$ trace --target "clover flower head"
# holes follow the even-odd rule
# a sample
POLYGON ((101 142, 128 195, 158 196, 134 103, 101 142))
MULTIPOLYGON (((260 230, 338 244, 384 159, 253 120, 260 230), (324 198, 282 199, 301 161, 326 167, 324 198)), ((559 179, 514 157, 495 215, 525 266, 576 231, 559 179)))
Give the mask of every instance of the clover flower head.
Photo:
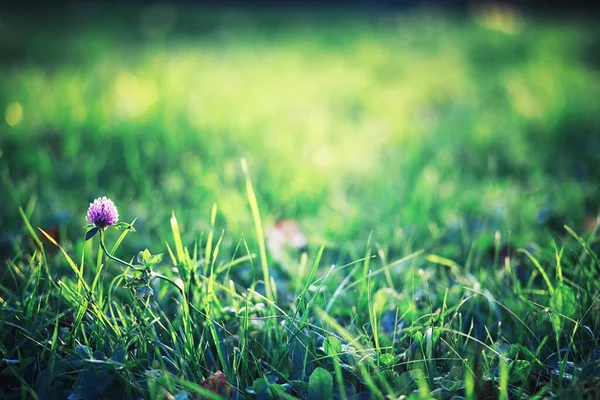
POLYGON ((86 220, 94 224, 99 229, 104 229, 118 222, 118 211, 113 201, 105 197, 100 197, 90 204, 87 214, 86 220))

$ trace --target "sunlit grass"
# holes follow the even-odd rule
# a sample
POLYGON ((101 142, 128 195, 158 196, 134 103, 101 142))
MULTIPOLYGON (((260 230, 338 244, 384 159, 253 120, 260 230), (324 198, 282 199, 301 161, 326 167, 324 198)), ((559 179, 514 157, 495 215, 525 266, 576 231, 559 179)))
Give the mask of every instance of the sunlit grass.
POLYGON ((597 163, 600 87, 595 68, 585 57, 598 29, 584 24, 542 22, 512 10, 493 7, 460 17, 429 11, 385 15, 209 13, 163 6, 117 12, 108 20, 84 19, 67 29, 55 20, 52 32, 10 14, 5 20, 15 43, 2 43, 13 56, 0 64, 0 108, 4 120, 0 129, 0 250, 7 264, 0 276, 1 397, 80 398, 116 394, 130 398, 186 398, 185 391, 207 397, 230 393, 251 398, 318 398, 328 392, 344 400, 368 391, 375 398, 410 396, 449 398, 512 397, 598 390, 599 305, 597 214, 600 206, 597 163), (106 230, 108 259, 96 240, 84 241, 85 208, 90 201, 105 194, 116 202, 122 221, 134 221, 136 232, 106 230), (277 257, 266 244, 264 235, 281 219, 297 225, 309 242, 307 249, 282 248, 277 257), (141 266, 157 253, 165 256, 142 277, 116 258, 141 266), (216 370, 224 371, 228 385, 223 385, 216 370))
MULTIPOLYGON (((597 105, 598 84, 591 71, 571 54, 579 39, 576 29, 546 27, 528 20, 518 32, 502 33, 476 23, 462 24, 448 19, 419 15, 382 19, 378 25, 347 19, 327 28, 316 22, 298 22, 287 29, 272 28, 272 36, 262 36, 258 22, 255 29, 230 30, 226 24, 216 30, 222 34, 185 38, 172 34, 160 42, 128 39, 124 51, 110 34, 97 51, 107 56, 93 56, 84 51, 90 38, 104 36, 91 28, 79 38, 70 39, 74 58, 58 59, 52 68, 24 65, 5 67, 6 83, 2 91, 7 99, 5 137, 24 140, 51 151, 14 161, 10 177, 33 166, 38 180, 57 182, 58 188, 83 187, 88 197, 95 195, 97 182, 125 200, 142 199, 153 193, 155 208, 135 212, 167 217, 174 204, 209 207, 213 201, 222 204, 223 217, 235 233, 247 230, 239 190, 239 157, 244 155, 260 177, 256 186, 270 212, 328 221, 317 232, 346 238, 380 227, 382 218, 394 218, 395 225, 426 224, 431 220, 443 226, 469 212, 507 215, 527 202, 533 208, 554 200, 557 190, 543 187, 554 146, 539 154, 535 147, 547 141, 557 147, 562 127, 574 118, 585 128, 597 105), (569 115, 575 102, 582 118, 569 115), (370 219, 360 214, 370 204, 370 219), (396 171, 390 179, 380 179, 388 171, 396 171), (358 221, 343 227, 342 221, 358 221), (383 194, 384 202, 372 198, 383 194), (513 181, 515 174, 526 181, 513 181), (528 191, 536 196, 521 196, 528 191)), ((29 193, 36 182, 19 182, 17 193, 29 193)), ((64 202, 38 190, 44 202, 64 202)), ((569 191, 569 195, 581 202, 582 194, 569 191)), ((573 141, 582 142, 579 132, 573 141)))

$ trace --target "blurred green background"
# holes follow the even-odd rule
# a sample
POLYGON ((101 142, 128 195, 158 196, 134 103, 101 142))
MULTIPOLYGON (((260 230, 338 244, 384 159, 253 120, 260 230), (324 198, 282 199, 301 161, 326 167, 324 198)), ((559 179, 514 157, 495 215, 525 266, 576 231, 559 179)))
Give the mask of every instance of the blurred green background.
POLYGON ((219 205, 218 226, 227 230, 225 244, 233 248, 242 235, 252 242, 253 228, 239 158, 247 158, 266 227, 282 219, 297 220, 312 244, 363 249, 369 235, 395 251, 443 244, 457 235, 462 243, 474 233, 501 231, 522 247, 549 231, 562 232, 562 223, 582 232, 588 217, 597 215, 600 202, 600 131, 599 28, 592 20, 537 18, 507 6, 487 6, 456 14, 427 8, 395 12, 214 10, 171 5, 104 7, 83 6, 64 13, 41 15, 4 11, 0 19, 0 110, 0 219, 3 254, 13 254, 15 240, 25 234, 17 207, 24 207, 34 226, 58 229, 64 243, 83 238, 87 205, 102 194, 114 199, 125 222, 137 217, 137 231, 126 243, 132 249, 147 247, 162 251, 174 210, 189 242, 208 229, 211 205, 219 205))

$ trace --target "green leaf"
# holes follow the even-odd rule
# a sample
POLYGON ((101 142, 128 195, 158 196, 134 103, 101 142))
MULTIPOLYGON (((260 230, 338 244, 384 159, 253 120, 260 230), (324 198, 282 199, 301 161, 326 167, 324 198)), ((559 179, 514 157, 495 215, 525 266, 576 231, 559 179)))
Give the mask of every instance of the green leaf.
POLYGON ((337 357, 342 350, 342 345, 339 339, 334 336, 328 336, 325 340, 323 344, 323 351, 328 355, 333 357, 337 357))
POLYGON ((154 295, 153 289, 150 286, 146 285, 145 286, 141 286, 137 288, 136 288, 134 296, 135 299, 143 299, 148 297, 154 295))
POLYGON ((413 340, 420 344, 424 344, 422 342, 424 338, 424 335, 419 331, 415 331, 412 335, 413 340))
POLYGON ((99 229, 96 227, 94 227, 87 232, 85 236, 85 241, 87 241, 97 234, 99 229))
POLYGON ((5 368, 0 372, 1 375, 12 376, 21 376, 21 372, 19 368, 14 366, 9 366, 5 368))
POLYGON ((37 358, 35 357, 26 357, 19 362, 19 366, 23 372, 23 370, 24 370, 37 360, 37 358))
POLYGON ((391 366, 395 363, 398 358, 392 354, 388 353, 383 353, 379 358, 379 362, 382 366, 386 367, 390 367, 391 366))
POLYGON ((134 280, 141 280, 144 276, 144 271, 138 270, 136 270, 132 272, 130 278, 134 280))
POLYGON ((510 349, 508 354, 508 358, 513 359, 524 359, 529 361, 533 360, 537 360, 534 354, 527 348, 520 343, 510 345, 510 349))
POLYGON ((308 400, 327 400, 333 398, 333 379, 330 373, 326 370, 320 367, 319 367, 314 370, 309 379, 308 394, 308 400))
POLYGON ((464 389, 464 382, 461 380, 455 380, 445 379, 440 382, 440 384, 441 388, 446 391, 449 392, 453 392, 464 389))
POLYGON ((288 382, 290 382, 296 391, 305 392, 309 391, 308 390, 308 383, 304 382, 306 381, 294 380, 292 380, 288 382))
POLYGON ((527 379, 531 370, 531 365, 529 361, 521 360, 514 360, 510 365, 510 373, 509 380, 511 384, 518 384, 522 382, 527 379))
POLYGON ((410 372, 404 372, 396 379, 395 386, 400 394, 408 395, 409 393, 413 391, 414 387, 414 383, 415 379, 412 377, 410 372))
POLYGON ((270 393, 273 398, 277 399, 281 398, 285 398, 285 396, 287 393, 287 391, 285 387, 281 385, 277 384, 272 384, 274 385, 270 385, 269 390, 270 393))
POLYGON ((551 320, 556 331, 560 331, 564 325, 563 317, 557 314, 564 315, 568 317, 573 317, 577 309, 576 296, 573 290, 569 287, 561 283, 554 291, 551 300, 551 308, 553 312, 551 316, 551 320))
POLYGON ((139 252, 137 258, 138 263, 142 264, 146 265, 145 264, 149 262, 152 255, 151 255, 150 251, 147 248, 142 251, 139 252))
POLYGON ((552 298, 552 309, 557 312, 565 315, 569 317, 573 317, 576 311, 576 296, 573 290, 568 286, 561 283, 555 290, 554 294, 552 298))
POLYGON ((120 370, 123 369, 123 365, 120 363, 109 360, 88 359, 83 361, 87 365, 99 366, 104 368, 110 371, 120 370))
POLYGON ((91 349, 87 346, 79 344, 76 348, 75 347, 74 354, 75 356, 81 359, 88 359, 92 357, 92 353, 91 349))
POLYGON ((255 393, 252 393, 257 395, 261 393, 266 392, 269 387, 269 384, 265 378, 257 378, 259 379, 255 379, 253 384, 252 385, 252 389, 255 393))
POLYGON ((127 351, 124 346, 118 345, 113 352, 112 356, 111 356, 110 360, 117 363, 124 363, 126 358, 127 352, 127 351))
POLYGON ((151 259, 150 260, 150 264, 151 262, 152 266, 156 265, 161 262, 163 258, 163 254, 158 254, 156 255, 152 255, 151 259))
POLYGON ((138 263, 143 265, 147 268, 145 269, 150 269, 161 262, 163 258, 163 254, 152 255, 148 249, 139 252, 137 258, 138 263))

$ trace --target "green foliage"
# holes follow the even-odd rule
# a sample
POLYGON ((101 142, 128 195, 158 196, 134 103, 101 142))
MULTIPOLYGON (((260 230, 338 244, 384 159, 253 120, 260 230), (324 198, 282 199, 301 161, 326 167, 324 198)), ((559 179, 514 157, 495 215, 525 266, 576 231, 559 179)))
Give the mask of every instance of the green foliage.
POLYGON ((554 312, 552 315, 552 322, 556 331, 560 331, 562 326, 564 325, 564 319, 567 318, 572 320, 576 316, 577 306, 575 292, 569 287, 562 283, 554 289, 555 290, 551 298, 550 307, 554 312))
POLYGON ((310 400, 333 399, 333 379, 329 371, 319 367, 313 371, 310 377, 308 387, 308 399, 310 400))
POLYGON ((0 104, 4 119, 0 131, 0 355, 0 398, 261 399, 507 398, 592 395, 600 391, 600 299, 598 214, 598 117, 600 90, 594 65, 583 56, 598 34, 597 26, 536 20, 509 8, 479 10, 461 20, 428 11, 367 17, 341 13, 333 20, 321 14, 279 15, 220 12, 208 18, 202 11, 186 10, 162 34, 152 21, 177 13, 171 8, 140 8, 111 13, 111 20, 66 29, 58 18, 54 28, 8 13, 1 22, 15 42, 0 42, 14 58, 1 61, 0 104), (123 220, 106 231, 83 225, 87 201, 104 194, 114 199, 123 220), (309 246, 278 245, 275 221, 294 219, 302 229, 309 246))

